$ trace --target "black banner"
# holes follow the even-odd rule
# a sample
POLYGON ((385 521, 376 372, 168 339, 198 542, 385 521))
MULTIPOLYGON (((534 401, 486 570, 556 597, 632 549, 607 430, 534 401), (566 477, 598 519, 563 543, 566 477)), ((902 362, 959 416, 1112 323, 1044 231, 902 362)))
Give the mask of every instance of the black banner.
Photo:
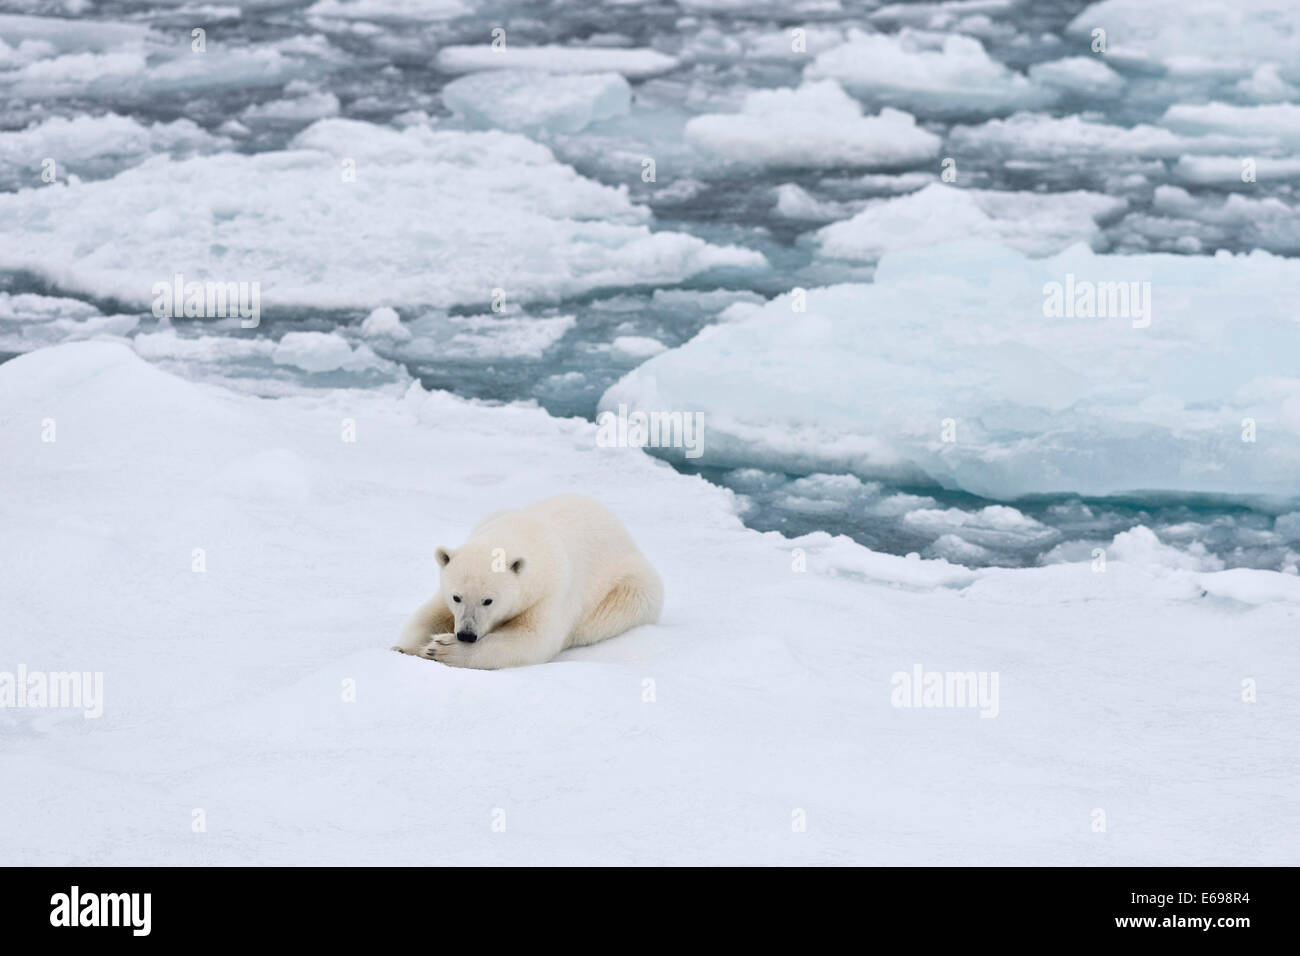
POLYGON ((702 930, 748 935, 773 928, 846 927, 853 932, 911 936, 917 943, 1119 939, 1175 946, 1202 940, 1225 946, 1276 939, 1287 922, 1281 911, 1291 898, 1294 872, 1282 869, 1181 868, 1119 869, 840 869, 819 871, 729 870, 724 877, 702 870, 678 871, 669 878, 615 872, 599 878, 600 893, 586 889, 594 874, 578 872, 562 879, 534 870, 451 871, 446 869, 310 868, 36 868, 2 870, 6 886, 0 908, 6 942, 56 943, 72 935, 80 942, 248 942, 284 938, 299 943, 365 942, 421 924, 457 921, 495 935, 502 926, 523 932, 529 915, 552 928, 562 911, 588 909, 575 931, 653 936, 680 921, 699 922, 702 930))

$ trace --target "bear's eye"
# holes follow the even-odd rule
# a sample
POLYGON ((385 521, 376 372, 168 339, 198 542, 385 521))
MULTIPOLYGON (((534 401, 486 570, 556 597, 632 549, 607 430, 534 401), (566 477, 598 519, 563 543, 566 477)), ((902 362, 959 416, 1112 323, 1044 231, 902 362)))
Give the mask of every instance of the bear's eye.
POLYGON ((493 599, 489 598, 484 598, 481 605, 486 606, 493 604, 493 599))
POLYGON ((462 599, 460 595, 453 595, 453 601, 456 603, 461 603, 462 599))

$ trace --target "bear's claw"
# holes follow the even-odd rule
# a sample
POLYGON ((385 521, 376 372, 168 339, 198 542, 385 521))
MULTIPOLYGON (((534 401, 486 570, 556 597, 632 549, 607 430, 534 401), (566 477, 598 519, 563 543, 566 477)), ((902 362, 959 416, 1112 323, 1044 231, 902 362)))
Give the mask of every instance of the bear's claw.
POLYGON ((422 659, 446 662, 447 649, 455 646, 458 642, 453 634, 448 633, 434 637, 419 651, 414 654, 422 659))

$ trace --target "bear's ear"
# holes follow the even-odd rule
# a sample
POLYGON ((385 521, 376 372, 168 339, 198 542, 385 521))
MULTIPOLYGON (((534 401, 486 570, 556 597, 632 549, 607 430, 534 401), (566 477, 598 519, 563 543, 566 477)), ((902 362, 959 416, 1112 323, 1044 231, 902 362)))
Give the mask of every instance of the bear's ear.
POLYGON ((435 554, 436 559, 440 567, 446 567, 452 557, 452 552, 445 547, 437 547, 435 554))
POLYGON ((510 564, 510 570, 517 574, 519 574, 525 562, 523 558, 517 558, 510 564))

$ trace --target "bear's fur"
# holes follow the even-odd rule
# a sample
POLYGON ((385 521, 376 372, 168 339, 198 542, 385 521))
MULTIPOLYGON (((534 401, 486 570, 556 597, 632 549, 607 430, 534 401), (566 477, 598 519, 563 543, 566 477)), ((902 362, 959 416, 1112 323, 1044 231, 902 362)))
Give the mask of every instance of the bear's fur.
POLYGON ((439 593, 419 608, 407 623, 394 650, 459 667, 489 669, 545 663, 566 648, 594 643, 637 626, 658 621, 663 599, 663 584, 617 517, 593 499, 575 494, 545 499, 521 509, 494 513, 475 526, 468 541, 455 551, 439 547, 435 555, 441 567, 439 593))

